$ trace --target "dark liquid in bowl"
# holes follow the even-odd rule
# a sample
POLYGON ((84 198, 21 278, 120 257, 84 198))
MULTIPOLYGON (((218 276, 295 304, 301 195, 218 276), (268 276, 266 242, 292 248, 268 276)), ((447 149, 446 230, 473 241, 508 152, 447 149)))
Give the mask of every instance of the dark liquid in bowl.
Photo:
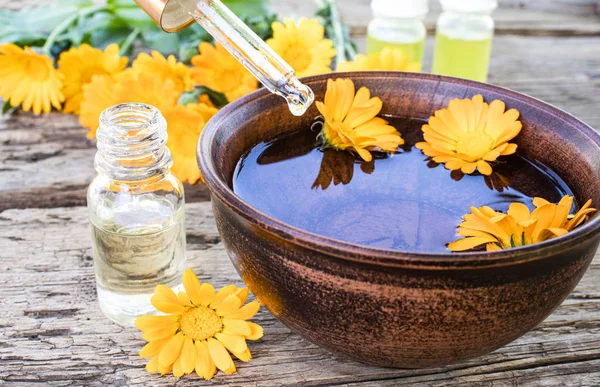
POLYGON ((319 149, 317 138, 318 132, 307 129, 282 136, 257 145, 244 155, 238 163, 233 178, 233 189, 238 196, 258 210, 285 223, 316 234, 359 245, 413 252, 449 252, 445 245, 457 239, 456 229, 464 214, 469 213, 469 207, 487 205, 497 210, 506 211, 510 202, 521 202, 533 209, 531 198, 537 196, 556 203, 566 194, 573 195, 566 183, 547 167, 517 154, 503 158, 494 168, 495 174, 490 177, 479 175, 460 175, 430 161, 413 145, 422 140, 421 121, 387 117, 404 137, 405 143, 394 155, 376 154, 373 162, 365 163, 349 152, 319 149))

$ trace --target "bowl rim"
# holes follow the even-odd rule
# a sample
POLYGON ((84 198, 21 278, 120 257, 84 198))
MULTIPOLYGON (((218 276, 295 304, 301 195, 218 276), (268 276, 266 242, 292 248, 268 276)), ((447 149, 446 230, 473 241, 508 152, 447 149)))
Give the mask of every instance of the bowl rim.
MULTIPOLYGON (((592 220, 563 236, 535 244, 514 248, 489 252, 453 252, 437 253, 415 252, 377 248, 359 245, 319 235, 288 224, 258 210, 236 195, 228 183, 220 178, 212 158, 212 149, 213 141, 221 125, 233 111, 263 98, 271 98, 272 94, 263 87, 223 107, 207 124, 201 134, 197 148, 197 157, 204 180, 211 193, 230 210, 241 216, 250 223, 288 242, 344 260, 391 267, 427 269, 474 269, 508 265, 538 260, 567 250, 587 240, 600 233, 600 216, 596 216, 592 220)), ((585 135, 600 148, 600 134, 587 124, 570 114, 554 106, 535 98, 504 87, 458 78, 431 74, 385 71, 331 73, 302 78, 302 82, 308 84, 325 80, 329 78, 350 78, 354 80, 383 77, 395 77, 453 83, 480 90, 497 92, 520 100, 558 118, 568 121, 585 135)), ((285 104, 285 100, 281 99, 281 104, 285 104)))

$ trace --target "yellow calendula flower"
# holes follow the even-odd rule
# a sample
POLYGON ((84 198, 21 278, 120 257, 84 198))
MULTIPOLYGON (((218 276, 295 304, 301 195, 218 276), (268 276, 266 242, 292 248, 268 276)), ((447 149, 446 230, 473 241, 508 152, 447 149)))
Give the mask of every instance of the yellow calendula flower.
POLYGON ((91 81, 83 86, 82 95, 82 101, 80 106, 79 121, 85 128, 89 129, 87 137, 92 138, 96 138, 96 131, 99 124, 99 117, 104 110, 115 104, 117 85, 112 77, 107 75, 95 75, 91 81))
POLYGON ((132 102, 149 104, 164 112, 176 105, 180 94, 171 80, 165 80, 146 73, 137 73, 130 68, 116 76, 116 80, 107 76, 94 76, 91 83, 84 86, 80 115, 80 121, 82 125, 90 130, 87 137, 95 137, 95 131, 99 123, 100 113, 105 109, 115 104, 132 102))
POLYGON ((125 103, 132 102, 143 103, 154 106, 160 111, 164 111, 176 105, 180 96, 180 92, 177 89, 174 82, 169 79, 163 79, 147 73, 138 73, 134 71, 129 71, 124 73, 119 77, 115 103, 125 103))
POLYGON ((58 63, 59 70, 64 76, 64 87, 63 91, 65 96, 64 112, 78 114, 83 96, 83 86, 90 82, 95 75, 105 75, 112 76, 124 70, 128 63, 128 58, 119 56, 119 46, 116 44, 111 44, 103 51, 83 43, 80 47, 72 48, 61 54, 58 63))
POLYGON ((222 45, 218 44, 215 46, 206 42, 202 42, 199 47, 200 54, 193 57, 191 61, 193 67, 190 69, 192 78, 195 84, 205 86, 215 91, 225 94, 229 102, 233 101, 257 89, 258 87, 258 82, 222 45))
POLYGON ((150 359, 146 366, 147 372, 165 374, 171 372, 176 378, 194 372, 199 376, 207 380, 211 379, 218 369, 229 375, 237 371, 229 352, 245 363, 252 358, 245 340, 257 340, 263 336, 263 329, 257 324, 247 321, 258 312, 260 305, 256 300, 244 305, 248 296, 248 289, 229 285, 216 292, 212 285, 200 282, 192 270, 188 268, 183 275, 184 292, 175 293, 166 285, 158 285, 151 300, 152 304, 158 311, 167 314, 158 316, 152 315, 140 316, 134 324, 143 332, 143 338, 148 342, 139 353, 140 357, 150 359))
POLYGON ((485 245, 487 251, 491 251, 534 244, 566 234, 584 222, 588 215, 596 211, 594 208, 590 208, 592 201, 588 200, 582 208, 573 216, 569 215, 573 202, 573 197, 565 195, 558 204, 551 203, 541 198, 534 198, 533 203, 536 208, 531 213, 527 206, 521 203, 512 203, 506 214, 496 211, 489 207, 471 208, 471 213, 464 216, 464 221, 458 226, 458 234, 465 237, 449 244, 448 248, 453 251, 464 251, 485 245))
POLYGON ((202 179, 196 158, 196 146, 201 132, 208 121, 218 110, 201 102, 200 104, 178 105, 163 112, 168 124, 167 130, 168 134, 167 145, 171 152, 173 160, 173 164, 171 170, 179 180, 193 184, 202 179))
POLYGON ((132 67, 136 72, 141 73, 151 74, 164 80, 170 80, 174 83, 175 87, 180 93, 191 90, 193 87, 193 82, 191 76, 189 67, 184 64, 176 61, 175 56, 171 55, 166 58, 160 53, 157 51, 152 51, 151 56, 145 53, 140 53, 134 62, 132 63, 132 67))
POLYGON ((38 54, 29 47, 21 48, 13 44, 1 44, 0 49, 0 97, 9 102, 12 107, 21 106, 24 111, 32 111, 37 115, 50 112, 53 107, 60 111, 64 97, 62 90, 64 76, 54 68, 52 59, 47 56, 38 54))
POLYGON ((385 120, 377 116, 382 108, 382 101, 377 97, 371 98, 369 89, 362 87, 355 95, 355 87, 353 81, 349 79, 328 79, 324 103, 317 100, 316 104, 319 111, 323 116, 325 120, 321 134, 327 145, 337 149, 356 151, 361 158, 366 161, 372 161, 371 150, 378 150, 386 152, 393 152, 404 143, 399 132, 385 120))
POLYGON ((368 55, 358 54, 352 62, 343 62, 338 65, 337 71, 341 72, 362 71, 394 71, 417 72, 421 72, 421 64, 417 62, 409 62, 407 57, 403 51, 397 48, 386 47, 382 51, 368 55))
POLYGON ((505 104, 499 100, 495 100, 490 104, 485 103, 481 95, 476 95, 471 99, 452 99, 447 108, 436 111, 427 124, 422 127, 425 142, 416 143, 416 147, 422 150, 425 155, 432 157, 433 161, 439 163, 444 163, 446 168, 450 170, 460 170, 466 174, 471 174, 477 170, 484 175, 489 175, 493 172, 490 163, 495 162, 499 157, 516 153, 517 145, 509 142, 521 132, 522 124, 518 119, 519 113, 516 109, 505 110, 505 104))
POLYGON ((284 24, 277 22, 272 23, 273 34, 273 38, 267 40, 267 44, 287 62, 294 69, 296 76, 302 77, 327 73, 331 72, 330 66, 332 59, 336 54, 336 50, 333 48, 332 41, 328 39, 324 39, 324 29, 317 19, 311 19, 301 18, 297 25, 294 20, 288 18, 284 18, 284 24))

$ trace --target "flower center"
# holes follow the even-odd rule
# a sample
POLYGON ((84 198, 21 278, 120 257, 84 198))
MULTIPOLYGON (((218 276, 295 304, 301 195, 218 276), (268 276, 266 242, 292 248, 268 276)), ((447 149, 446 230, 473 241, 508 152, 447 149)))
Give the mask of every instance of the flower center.
POLYGON ((26 61, 26 67, 25 65, 27 75, 37 81, 43 81, 48 78, 49 70, 47 64, 41 59, 33 57, 26 61))
POLYGON ((302 71, 309 67, 312 58, 307 48, 300 44, 296 44, 288 47, 283 56, 284 60, 293 68, 297 71, 302 71))
POLYGON ((180 325, 182 333, 193 340, 204 340, 213 336, 222 330, 222 320, 212 309, 202 306, 191 308, 184 312, 180 321, 180 325))
POLYGON ((493 149, 493 139, 481 131, 476 131, 460 137, 457 143, 457 153, 466 155, 473 159, 472 161, 481 160, 487 153, 493 149))

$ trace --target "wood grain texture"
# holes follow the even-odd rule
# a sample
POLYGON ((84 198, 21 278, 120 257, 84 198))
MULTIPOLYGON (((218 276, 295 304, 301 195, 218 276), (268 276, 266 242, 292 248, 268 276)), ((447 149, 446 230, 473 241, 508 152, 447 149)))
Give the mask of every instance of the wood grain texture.
MULTIPOLYGON (((185 385, 194 386, 211 385, 190 374, 176 383, 174 378, 146 374, 143 361, 136 354, 144 343, 136 328, 122 328, 105 319, 97 306, 91 245, 85 207, 70 208, 9 210, 0 213, 0 309, 0 385, 30 386, 34 383, 55 386, 77 385, 96 386, 107 385, 156 386, 185 385)), ((240 372, 231 376, 218 375, 211 384, 239 386, 305 385, 310 386, 342 385, 405 386, 515 386, 600 386, 600 295, 600 255, 597 255, 590 269, 577 288, 558 310, 536 329, 518 340, 487 356, 449 367, 420 370, 381 369, 338 358, 304 340, 281 324, 264 308, 255 319, 265 328, 265 338, 249 344, 255 358, 248 364, 237 363, 240 372)), ((223 250, 208 203, 195 203, 186 206, 189 263, 203 281, 208 281, 219 287, 229 283, 242 284, 223 250)))

